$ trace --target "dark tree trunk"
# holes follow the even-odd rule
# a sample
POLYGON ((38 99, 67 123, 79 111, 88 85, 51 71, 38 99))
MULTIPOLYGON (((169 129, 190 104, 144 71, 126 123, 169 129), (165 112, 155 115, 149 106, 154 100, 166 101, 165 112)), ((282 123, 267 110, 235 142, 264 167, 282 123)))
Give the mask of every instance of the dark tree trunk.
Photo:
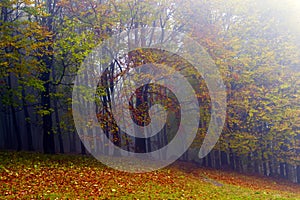
MULTIPOLYGON (((64 153, 64 149, 62 135, 60 124, 59 116, 58 112, 57 101, 55 100, 53 101, 54 107, 55 120, 57 131, 59 143, 59 152, 63 154, 64 153)), ((52 91, 55 93, 56 91, 57 90, 52 91)))
MULTIPOLYGON (((63 144, 62 133, 60 124, 59 113, 58 108, 57 99, 55 99, 53 100, 54 110, 55 118, 56 130, 58 135, 59 145, 59 152, 63 154, 64 152, 64 148, 63 144)), ((55 76, 56 72, 54 67, 52 70, 52 76, 53 80, 55 80, 55 76)), ((52 89, 52 91, 55 95, 57 91, 57 85, 54 85, 52 89)))
POLYGON ((252 173, 253 171, 253 166, 252 168, 253 165, 251 155, 251 153, 248 153, 247 160, 247 171, 252 173))
MULTIPOLYGON (((101 84, 105 89, 105 91, 106 95, 101 97, 101 104, 102 102, 101 109, 102 107, 101 113, 103 117, 101 123, 103 123, 103 131, 107 138, 111 140, 115 146, 121 147, 120 130, 116 131, 117 125, 118 127, 117 123, 113 117, 115 117, 111 114, 112 110, 112 104, 114 100, 114 77, 115 64, 116 63, 112 62, 109 68, 105 70, 101 77, 101 84), (110 132, 112 135, 112 140, 111 137, 110 132)), ((103 150, 105 154, 108 154, 108 146, 103 146, 103 150)), ((119 154, 119 152, 114 152, 114 154, 119 154)), ((99 146, 98 149, 100 148, 99 146)))
POLYGON ((23 108, 25 119, 25 124, 27 137, 28 149, 29 151, 33 151, 34 150, 32 140, 32 134, 30 118, 28 110, 26 101, 25 96, 25 90, 23 85, 22 92, 22 100, 23 108))
POLYGON ((259 163, 256 159, 254 162, 254 172, 256 173, 260 173, 259 163))
POLYGON ((151 152, 152 150, 151 146, 151 142, 150 138, 148 138, 146 139, 147 145, 147 152, 151 152))
POLYGON ((268 175, 267 170, 267 164, 264 160, 263 163, 263 173, 266 177, 268 175))
POLYGON ((205 156, 202 160, 202 166, 207 167, 207 158, 205 156))
POLYGON ((231 147, 229 150, 230 153, 229 154, 230 158, 229 156, 230 162, 230 168, 233 170, 235 170, 235 165, 234 152, 233 154, 231 147))
POLYGON ((258 158, 258 152, 254 152, 254 157, 253 155, 254 159, 254 172, 256 173, 260 173, 260 167, 259 169, 260 164, 258 158))
POLYGON ((210 152, 207 156, 207 165, 208 167, 212 167, 212 163, 211 154, 213 152, 210 152))
POLYGON ((75 138, 76 133, 74 132, 70 134, 70 151, 76 153, 76 136, 75 138))
MULTIPOLYGON (((102 117, 103 115, 103 120, 100 122, 103 123, 103 131, 106 137, 109 139, 109 134, 108 115, 107 117, 108 113, 106 112, 108 112, 107 108, 108 108, 107 98, 106 96, 102 96, 102 106, 103 106, 101 111, 102 117)), ((102 148, 103 151, 105 155, 108 155, 108 150, 109 152, 108 145, 104 145, 102 148)), ((105 80, 107 79, 102 78, 104 79, 100 79, 104 82, 101 83, 105 88, 105 85, 103 85, 105 80)))
POLYGON ((4 148, 7 149, 12 149, 12 142, 10 142, 14 140, 11 139, 12 135, 10 125, 11 118, 10 116, 10 112, 9 112, 5 115, 4 116, 4 120, 3 122, 5 126, 4 139, 4 148))
POLYGON ((220 159, 221 155, 220 157, 220 151, 218 150, 216 150, 214 155, 215 159, 215 167, 216 169, 220 169, 221 168, 220 159))
POLYGON ((44 153, 49 154, 55 154, 54 136, 52 128, 52 113, 51 108, 50 85, 49 81, 50 81, 50 71, 52 64, 52 59, 45 56, 44 59, 45 63, 47 67, 47 71, 43 73, 42 78, 44 82, 44 90, 41 94, 41 103, 42 109, 46 111, 46 112, 42 117, 43 127, 42 125, 43 131, 43 145, 44 153))
POLYGON ((268 175, 267 172, 267 167, 266 160, 264 156, 264 152, 263 150, 261 155, 262 161, 263 173, 266 177, 268 175))
MULTIPOLYGON (((146 88, 142 87, 141 89, 137 89, 136 94, 136 104, 135 109, 136 109, 135 113, 135 118, 137 118, 141 117, 143 113, 148 112, 146 111, 147 95, 147 86, 146 88)), ((146 142, 145 138, 141 138, 137 137, 135 139, 135 148, 136 152, 141 153, 145 153, 146 151, 146 142)), ((143 126, 144 126, 145 122, 144 123, 145 118, 143 116, 140 121, 140 119, 135 119, 135 121, 138 125, 143 126)))
POLYGON ((228 164, 228 162, 227 153, 223 151, 221 151, 221 166, 227 166, 228 164))
POLYGON ((235 156, 235 170, 239 172, 241 171, 240 164, 240 157, 239 156, 235 156))
POLYGON ((273 166, 272 161, 270 161, 268 162, 269 170, 269 176, 274 176, 273 166))
MULTIPOLYGON (((167 128, 168 127, 164 126, 162 132, 163 130, 162 140, 162 144, 161 142, 162 146, 159 148, 166 146, 168 142, 167 132, 167 128)), ((163 158, 164 159, 166 159, 166 151, 164 151, 162 152, 163 158)), ((188 155, 186 151, 183 155, 183 157, 187 159, 188 155)))
POLYGON ((74 133, 69 133, 69 144, 70 146, 69 151, 71 152, 75 152, 75 147, 73 141, 73 137, 74 133))
POLYGON ((289 164, 287 163, 285 163, 285 174, 287 179, 291 178, 290 177, 290 173, 289 164))
MULTIPOLYGON (((10 125, 11 119, 11 112, 9 111, 11 108, 9 105, 7 108, 7 115, 5 117, 5 124, 6 132, 4 132, 5 136, 5 138, 4 145, 5 149, 12 149, 13 147, 12 139, 11 139, 13 134, 12 133, 10 125)), ((6 6, 2 6, 1 9, 1 20, 3 20, 3 22, 7 22, 8 20, 8 8, 6 6)), ((5 52, 8 53, 8 49, 9 48, 5 47, 5 52)), ((8 84, 8 87, 10 87, 10 84, 8 84)))
POLYGON ((21 151, 22 149, 22 143, 20 131, 19 126, 17 123, 16 111, 13 105, 9 106, 11 107, 12 115, 12 125, 14 129, 16 135, 17 143, 17 151, 21 151))
POLYGON ((137 153, 145 153, 146 151, 146 145, 145 138, 138 138, 138 136, 135 140, 135 148, 137 153))
MULTIPOLYGON (((107 94, 108 105, 110 110, 112 111, 112 104, 114 92, 114 76, 115 66, 115 62, 112 62, 108 71, 107 72, 107 76, 106 80, 107 84, 108 84, 106 88, 107 94)), ((120 132, 115 130, 117 127, 117 122, 112 118, 110 121, 109 126, 113 129, 112 133, 113 141, 114 145, 119 147, 121 146, 121 142, 119 133, 120 132)), ((114 154, 118 154, 118 152, 114 152, 114 154)))
MULTIPOLYGON (((14 100, 12 95, 10 95, 11 101, 10 105, 12 121, 12 126, 15 132, 17 143, 17 151, 21 151, 22 149, 22 145, 21 134, 18 123, 17 124, 16 110, 13 104, 13 102, 14 100)), ((12 89, 11 77, 11 73, 8 77, 8 81, 9 89, 12 89)))
POLYGON ((285 177, 285 164, 284 163, 280 163, 280 175, 281 177, 285 177))
POLYGON ((298 165, 297 168, 297 183, 299 183, 300 185, 300 165, 298 165))
MULTIPOLYGON (((53 123, 52 121, 51 100, 50 91, 51 93, 50 86, 50 75, 53 65, 53 50, 52 41, 53 39, 49 37, 49 38, 45 39, 46 42, 50 42, 50 43, 43 51, 45 52, 40 52, 43 54, 42 59, 44 63, 46 68, 44 72, 42 73, 41 80, 43 81, 44 85, 44 89, 41 94, 41 103, 42 109, 46 111, 48 113, 43 114, 42 118, 43 126, 42 125, 43 131, 43 145, 44 153, 53 154, 55 153, 55 149, 54 136, 52 128, 53 123)), ((50 16, 42 19, 42 24, 47 27, 49 32, 53 31, 53 14, 55 6, 56 6, 54 1, 52 0, 47 0, 46 2, 46 6, 48 13, 49 11, 50 16)))
POLYGON ((83 145, 82 141, 80 141, 81 149, 81 154, 84 155, 86 154, 86 150, 84 144, 83 145))
MULTIPOLYGON (((54 136, 52 128, 52 118, 51 114, 46 114, 42 116, 43 126, 43 145, 44 153, 48 154, 52 154, 56 153, 54 151, 55 148, 54 143, 54 136)), ((50 109, 50 101, 48 101, 48 99, 47 94, 43 93, 42 96, 42 100, 41 102, 43 106, 43 109, 48 110, 50 109)))

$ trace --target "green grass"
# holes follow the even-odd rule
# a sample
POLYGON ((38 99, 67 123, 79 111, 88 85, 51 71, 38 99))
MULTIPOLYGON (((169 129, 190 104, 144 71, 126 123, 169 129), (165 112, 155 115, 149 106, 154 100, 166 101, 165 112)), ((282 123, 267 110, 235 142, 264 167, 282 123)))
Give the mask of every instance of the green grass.
POLYGON ((178 163, 164 169, 149 173, 137 174, 131 174, 114 170, 103 165, 93 158, 88 156, 66 155, 45 155, 37 153, 33 153, 23 152, 19 153, 13 152, 0 152, 0 199, 15 199, 19 198, 26 199, 300 199, 300 186, 270 179, 249 176, 230 172, 220 172, 213 170, 198 168, 190 164, 184 163, 178 163))

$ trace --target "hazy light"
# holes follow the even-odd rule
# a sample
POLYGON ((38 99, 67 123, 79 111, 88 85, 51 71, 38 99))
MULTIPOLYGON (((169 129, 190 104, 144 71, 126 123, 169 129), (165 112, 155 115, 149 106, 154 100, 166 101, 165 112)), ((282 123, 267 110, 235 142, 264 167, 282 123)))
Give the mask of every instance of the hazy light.
POLYGON ((276 15, 276 17, 280 17, 283 21, 287 28, 293 33, 298 34, 299 37, 300 35, 300 0, 268 0, 263 3, 265 8, 269 8, 273 10, 276 15))

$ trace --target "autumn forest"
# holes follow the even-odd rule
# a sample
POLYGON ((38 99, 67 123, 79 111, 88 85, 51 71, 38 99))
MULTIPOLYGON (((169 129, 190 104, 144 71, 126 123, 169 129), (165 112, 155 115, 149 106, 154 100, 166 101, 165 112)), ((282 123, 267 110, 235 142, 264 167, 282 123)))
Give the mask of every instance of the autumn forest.
MULTIPOLYGON (((118 172, 90 159, 95 153, 106 154, 111 151, 106 145, 98 142, 103 137, 124 151, 141 154, 158 150, 170 143, 181 128, 180 123, 191 126, 189 120, 182 119, 183 113, 180 108, 176 91, 156 84, 148 84, 137 88, 128 100, 129 112, 128 116, 137 126, 146 127, 151 121, 150 106, 159 105, 166 110, 166 122, 158 133, 150 137, 135 137, 127 133, 118 122, 115 115, 119 110, 112 112, 116 99, 122 96, 121 87, 141 81, 141 76, 128 75, 124 78, 126 73, 132 73, 138 66, 151 63, 156 60, 159 66, 167 63, 184 76, 194 90, 200 107, 198 111, 200 119, 197 123, 195 138, 172 166, 164 171, 151 172, 147 188, 152 184, 161 184, 165 192, 166 184, 174 185, 174 194, 169 187, 167 196, 145 196, 150 199, 183 198, 198 199, 189 187, 181 189, 184 180, 179 177, 187 176, 191 183, 200 187, 204 186, 194 180, 195 174, 221 191, 217 199, 226 199, 225 191, 235 192, 234 188, 227 188, 228 179, 219 177, 236 176, 224 172, 247 174, 254 174, 263 178, 276 179, 296 185, 300 183, 300 47, 299 13, 300 5, 293 0, 289 0, 284 3, 278 1, 236 0, 101 0, 3 0, 0 3, 0 182, 5 183, 0 188, 0 196, 36 198, 40 195, 47 199, 54 199, 57 195, 47 196, 34 192, 34 185, 30 190, 22 189, 23 185, 8 181, 26 175, 21 166, 30 166, 38 174, 48 166, 54 166, 58 163, 72 171, 74 180, 89 183, 89 188, 103 184, 94 180, 89 174, 96 173, 95 177, 108 176, 121 177, 117 186, 100 190, 90 190, 88 194, 73 192, 86 190, 81 186, 72 192, 60 190, 61 198, 70 198, 92 196, 102 197, 106 199, 114 197, 134 198, 135 194, 143 199, 141 189, 133 180, 132 185, 121 187, 122 181, 133 178, 124 172, 118 172), (168 30, 184 34, 201 47, 220 75, 225 93, 224 102, 226 113, 223 117, 216 115, 216 121, 223 121, 220 136, 210 152, 204 158, 199 158, 198 152, 205 139, 209 125, 213 120, 211 109, 221 110, 222 105, 213 103, 211 90, 203 74, 199 74, 188 61, 169 52, 150 48, 140 48, 102 60, 100 67, 103 73, 97 77, 92 73, 86 73, 82 76, 87 82, 87 87, 80 86, 77 76, 89 60, 98 56, 93 54, 93 50, 106 43, 112 36, 116 36, 114 41, 120 46, 121 35, 134 37, 133 42, 137 43, 137 34, 141 34, 141 44, 145 46, 156 41, 154 30, 159 30, 167 39, 168 30), (79 134, 91 125, 80 120, 86 113, 76 107, 82 101, 92 101, 102 136, 96 133, 83 137, 79 134), (91 100, 87 100, 85 94, 90 93, 89 86, 96 77, 98 81, 95 94, 91 100), (85 180, 77 180, 81 171, 89 177, 85 180), (79 94, 74 92, 75 89, 81 90, 79 94), (190 169, 196 169, 191 174, 190 169)), ((67 187, 64 181, 59 184, 58 177, 47 168, 48 180, 67 187)), ((146 175, 140 174, 136 180, 142 182, 146 175)), ((268 198, 265 193, 258 194, 254 193, 260 198, 268 198)), ((52 191, 53 187, 46 184, 45 191, 52 191)), ((246 178, 241 177, 241 185, 246 185, 246 178)), ((239 195, 247 197, 248 193, 244 191, 239 195)), ((250 190, 260 187, 255 185, 250 190)), ((35 173, 35 179, 39 179, 35 173)))

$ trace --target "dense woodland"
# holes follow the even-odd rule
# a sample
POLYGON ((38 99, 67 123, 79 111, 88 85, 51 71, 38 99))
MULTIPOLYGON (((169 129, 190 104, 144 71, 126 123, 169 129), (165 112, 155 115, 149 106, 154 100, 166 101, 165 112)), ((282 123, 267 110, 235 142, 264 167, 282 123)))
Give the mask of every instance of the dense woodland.
MULTIPOLYGON (((178 31, 186 34, 203 46, 218 67, 226 86, 227 98, 227 116, 221 137, 211 153, 203 159, 199 160, 197 155, 205 134, 210 117, 210 103, 209 94, 204 83, 190 78, 195 87, 199 89, 199 101, 201 105, 201 120, 197 137, 192 146, 181 158, 207 167, 230 169, 243 172, 258 173, 268 176, 281 177, 300 183, 300 73, 300 37, 285 15, 290 11, 284 8, 271 7, 268 3, 250 0, 207 1, 203 0, 88 0, 1 0, 0 5, 0 124, 0 148, 21 151, 40 151, 46 153, 88 153, 77 135, 72 115, 72 91, 76 74, 80 66, 91 50, 114 34, 140 27, 155 27, 178 31)), ((114 91, 119 89, 113 83, 130 67, 139 65, 142 57, 143 62, 150 61, 154 57, 162 54, 153 51, 151 56, 144 50, 137 57, 137 52, 130 52, 129 57, 112 60, 100 80, 97 112, 100 122, 106 134, 115 144, 129 151, 142 152, 152 151, 170 142, 175 129, 166 125, 154 140, 127 137, 118 127, 109 111, 113 98, 114 91)), ((159 103, 171 109, 168 114, 173 126, 181 114, 176 108, 172 92, 159 88, 149 96, 149 87, 142 87, 131 100, 132 116, 138 125, 144 125, 149 120, 146 112, 152 104, 159 103), (155 97, 159 97, 159 102, 155 102, 155 97)), ((106 147, 94 147, 99 150, 106 147)))

